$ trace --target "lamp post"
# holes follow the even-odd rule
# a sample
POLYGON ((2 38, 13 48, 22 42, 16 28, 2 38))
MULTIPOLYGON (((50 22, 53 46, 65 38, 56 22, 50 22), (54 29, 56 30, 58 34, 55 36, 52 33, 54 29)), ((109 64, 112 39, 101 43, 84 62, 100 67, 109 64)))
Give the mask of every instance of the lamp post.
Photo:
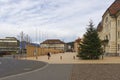
POLYGON ((37 47, 37 27, 36 29, 36 40, 35 51, 35 56, 37 60, 38 58, 37 47))

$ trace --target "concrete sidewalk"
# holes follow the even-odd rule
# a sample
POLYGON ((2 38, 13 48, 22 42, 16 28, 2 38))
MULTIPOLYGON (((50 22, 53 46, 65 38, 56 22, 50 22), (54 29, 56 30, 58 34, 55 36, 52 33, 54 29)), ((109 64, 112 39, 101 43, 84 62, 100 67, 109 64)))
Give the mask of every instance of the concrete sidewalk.
POLYGON ((99 63, 104 64, 108 63, 107 64, 115 63, 113 64, 120 63, 120 57, 104 57, 103 61, 102 59, 98 60, 82 60, 77 57, 76 58, 77 53, 67 52, 69 53, 62 53, 56 54, 52 54, 50 59, 48 61, 48 59, 47 55, 41 56, 39 56, 37 60, 35 57, 30 57, 26 59, 30 60, 34 60, 47 62, 51 64, 94 64, 92 63, 97 64, 101 64, 99 63))

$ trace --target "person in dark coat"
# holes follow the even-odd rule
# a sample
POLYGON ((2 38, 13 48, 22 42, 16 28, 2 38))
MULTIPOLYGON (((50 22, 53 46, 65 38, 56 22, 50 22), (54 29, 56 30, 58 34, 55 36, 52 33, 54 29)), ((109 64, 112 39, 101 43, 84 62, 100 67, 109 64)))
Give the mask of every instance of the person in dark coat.
POLYGON ((47 57, 48 55, 48 60, 49 60, 51 56, 49 52, 48 51, 47 57))

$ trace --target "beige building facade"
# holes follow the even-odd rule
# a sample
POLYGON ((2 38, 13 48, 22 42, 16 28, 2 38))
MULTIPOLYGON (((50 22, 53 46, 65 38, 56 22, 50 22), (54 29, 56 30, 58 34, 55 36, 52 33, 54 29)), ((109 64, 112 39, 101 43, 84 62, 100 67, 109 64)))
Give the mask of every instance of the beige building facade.
POLYGON ((33 45, 30 45, 30 44, 26 46, 26 53, 27 57, 32 57, 36 56, 47 55, 48 53, 49 52, 53 54, 62 53, 63 53, 63 51, 58 49, 49 48, 45 48, 37 47, 33 45))
POLYGON ((58 39, 50 39, 43 41, 40 45, 40 47, 45 48, 51 48, 59 50, 65 51, 66 45, 64 42, 58 39))
POLYGON ((103 20, 99 23, 98 28, 97 26, 99 36, 102 41, 107 41, 105 45, 103 46, 104 48, 105 54, 108 55, 115 55, 113 56, 118 55, 120 55, 120 0, 114 0, 116 1, 112 4, 111 5, 106 11, 103 16, 102 19, 103 20))
POLYGON ((79 52, 80 48, 81 39, 79 38, 75 40, 74 45, 74 50, 75 52, 79 52))

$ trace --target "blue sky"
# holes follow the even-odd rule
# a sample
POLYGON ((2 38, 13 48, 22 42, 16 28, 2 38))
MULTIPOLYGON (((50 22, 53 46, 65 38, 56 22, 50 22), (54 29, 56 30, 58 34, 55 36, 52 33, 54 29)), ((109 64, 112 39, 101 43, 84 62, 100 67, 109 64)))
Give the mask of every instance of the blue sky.
POLYGON ((92 19, 96 27, 101 20, 102 18, 102 16, 106 10, 114 1, 115 0, 0 0, 0 38, 3 38, 9 36, 13 36, 17 37, 22 30, 25 34, 27 34, 31 37, 33 42, 36 42, 36 33, 37 35, 37 42, 40 42, 46 39, 60 39, 65 41, 66 42, 73 41, 79 37, 83 37, 81 36, 85 33, 87 25, 89 24, 90 19, 92 19))

